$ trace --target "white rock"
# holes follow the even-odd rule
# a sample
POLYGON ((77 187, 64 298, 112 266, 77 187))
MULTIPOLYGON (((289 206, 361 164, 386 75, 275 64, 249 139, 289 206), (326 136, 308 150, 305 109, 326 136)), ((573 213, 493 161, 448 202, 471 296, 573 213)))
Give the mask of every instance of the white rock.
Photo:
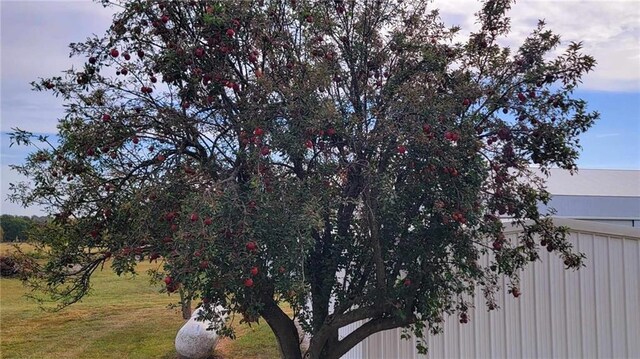
POLYGON ((82 265, 78 264, 68 264, 65 268, 65 272, 70 274, 74 274, 80 272, 80 271, 83 267, 82 265))
MULTIPOLYGON (((209 357, 220 339, 215 330, 207 330, 211 322, 209 321, 198 321, 197 319, 202 309, 198 308, 194 312, 191 317, 178 332, 175 341, 176 352, 183 357, 191 359, 203 359, 209 357)), ((219 305, 215 311, 224 310, 219 305)))

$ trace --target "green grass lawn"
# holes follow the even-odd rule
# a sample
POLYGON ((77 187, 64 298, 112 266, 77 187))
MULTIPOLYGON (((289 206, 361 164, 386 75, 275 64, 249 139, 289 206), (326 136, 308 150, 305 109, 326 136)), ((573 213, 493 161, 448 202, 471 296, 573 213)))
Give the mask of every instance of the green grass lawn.
MULTIPOLYGON (((78 358, 88 359, 99 358, 139 358, 143 359, 158 358, 173 359, 177 357, 174 347, 175 335, 184 322, 178 309, 167 309, 167 305, 179 301, 177 295, 158 294, 159 287, 152 287, 145 272, 159 264, 141 263, 138 268, 140 274, 135 277, 119 277, 106 267, 103 271, 96 272, 93 278, 93 292, 81 302, 55 313, 43 312, 34 302, 23 297, 27 290, 18 279, 0 278, 0 359, 16 358, 53 359, 78 358)), ((232 359, 237 358, 278 358, 275 339, 267 325, 262 320, 260 325, 249 327, 245 325, 237 325, 238 340, 222 340, 215 353, 216 358, 232 359)), ((7 253, 7 245, 1 244, 0 252, 7 253)))

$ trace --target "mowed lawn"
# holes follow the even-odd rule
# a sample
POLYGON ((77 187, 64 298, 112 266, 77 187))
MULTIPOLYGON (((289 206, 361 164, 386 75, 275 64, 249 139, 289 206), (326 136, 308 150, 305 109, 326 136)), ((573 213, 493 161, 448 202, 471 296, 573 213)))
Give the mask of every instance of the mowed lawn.
MULTIPOLYGON (((174 359, 178 357, 174 347, 175 335, 184 322, 178 309, 167 309, 169 304, 178 302, 179 296, 158 293, 159 286, 151 284, 146 271, 160 264, 144 262, 138 266, 139 276, 119 277, 109 268, 96 272, 93 278, 93 292, 82 301, 58 312, 43 312, 36 303, 24 297, 28 291, 18 279, 0 278, 0 358, 66 359, 75 358, 89 359, 116 358, 120 359, 131 358, 149 359, 154 358, 174 359)), ((238 340, 222 340, 212 357, 225 359, 246 358, 278 358, 275 340, 268 326, 262 320, 260 325, 237 325, 238 340)), ((10 250, 7 244, 0 244, 0 252, 5 253, 10 250)))

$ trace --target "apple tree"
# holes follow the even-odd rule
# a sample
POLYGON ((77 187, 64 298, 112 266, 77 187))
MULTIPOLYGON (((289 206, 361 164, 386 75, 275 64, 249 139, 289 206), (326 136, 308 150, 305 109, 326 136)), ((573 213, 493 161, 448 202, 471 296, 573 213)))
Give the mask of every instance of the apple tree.
MULTIPOLYGON (((519 297, 518 273, 544 249, 559 254, 568 268, 580 268, 583 256, 566 241, 564 228, 554 228, 548 213, 541 213, 537 204, 549 201, 543 178, 551 166, 575 171, 579 148, 578 138, 599 116, 573 94, 583 75, 594 68, 595 59, 582 53, 580 42, 560 48, 560 38, 540 22, 516 50, 503 45, 510 35, 509 0, 486 0, 477 14, 477 29, 464 38, 457 27, 446 27, 428 0, 268 0, 150 2, 134 0, 102 4, 118 8, 107 34, 71 44, 71 55, 86 58, 85 66, 33 82, 34 90, 51 92, 65 100, 66 114, 59 120, 57 137, 38 137, 16 128, 13 141, 38 147, 17 170, 30 178, 31 186, 15 183, 12 198, 26 205, 44 204, 55 220, 41 230, 40 239, 49 259, 29 281, 64 306, 78 301, 89 291, 91 274, 108 261, 117 273, 133 272, 138 260, 156 260, 167 292, 177 292, 209 309, 220 305, 251 323, 263 318, 273 330, 284 358, 338 358, 373 333, 402 326, 421 339, 429 332, 437 333, 448 313, 463 323, 468 322, 469 296, 482 287, 489 311, 496 308, 497 279, 511 277, 510 293, 519 297), (505 219, 525 229, 516 240, 507 240, 502 233, 505 219), (343 339, 337 335, 340 327, 363 320, 364 324, 343 339), (308 349, 299 349, 299 327, 311 338, 308 349), (281 307, 290 307, 299 326, 281 307), (479 259, 491 257, 489 266, 479 259)), ((206 312, 219 331, 233 337, 233 332, 212 309, 206 312)))

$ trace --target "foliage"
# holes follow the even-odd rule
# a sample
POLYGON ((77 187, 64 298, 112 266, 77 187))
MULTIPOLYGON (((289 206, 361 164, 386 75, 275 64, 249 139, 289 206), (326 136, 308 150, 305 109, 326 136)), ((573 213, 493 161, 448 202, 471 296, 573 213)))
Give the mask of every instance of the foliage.
POLYGON ((36 217, 5 215, 0 216, 0 225, 2 229, 1 234, 2 232, 1 242, 26 242, 29 238, 29 231, 33 229, 34 226, 43 220, 36 217))
POLYGON ((5 278, 14 277, 19 274, 18 265, 15 257, 9 255, 5 256, 6 255, 0 255, 0 276, 5 278))
MULTIPOLYGON (((598 118, 572 92, 596 62, 575 43, 553 58, 561 40, 540 22, 516 51, 500 45, 510 32, 508 0, 486 0, 477 16, 479 27, 465 42, 457 42, 458 28, 446 28, 428 1, 358 0, 251 0, 242 1, 165 2, 125 1, 106 35, 71 44, 72 55, 88 57, 85 67, 33 83, 35 90, 48 90, 67 101, 67 115, 59 121, 59 144, 16 129, 14 142, 46 144, 15 169, 30 178, 34 187, 16 184, 13 199, 24 204, 45 204, 56 217, 55 225, 43 227, 39 235, 51 258, 31 284, 48 292, 66 306, 87 293, 91 273, 110 257, 118 273, 133 272, 139 258, 162 259, 166 291, 185 293, 208 306, 221 305, 252 323, 262 316, 276 334, 283 357, 299 359, 298 334, 292 320, 277 305, 285 301, 311 337, 308 358, 337 358, 373 332, 407 326, 419 337, 439 330, 445 313, 459 313, 461 322, 467 322, 468 296, 482 286, 492 310, 499 275, 512 277, 512 295, 519 296, 518 273, 543 247, 562 256, 568 268, 579 268, 583 256, 573 252, 564 235, 536 205, 549 200, 543 177, 529 167, 535 163, 543 175, 552 165, 575 171, 579 136, 598 118), (504 239, 502 217, 525 229, 515 242, 504 239), (339 341, 338 328, 365 319, 370 320, 339 341), (486 254, 491 260, 486 268, 478 259, 486 254)), ((228 336, 234 333, 221 321, 218 328, 228 336)))

